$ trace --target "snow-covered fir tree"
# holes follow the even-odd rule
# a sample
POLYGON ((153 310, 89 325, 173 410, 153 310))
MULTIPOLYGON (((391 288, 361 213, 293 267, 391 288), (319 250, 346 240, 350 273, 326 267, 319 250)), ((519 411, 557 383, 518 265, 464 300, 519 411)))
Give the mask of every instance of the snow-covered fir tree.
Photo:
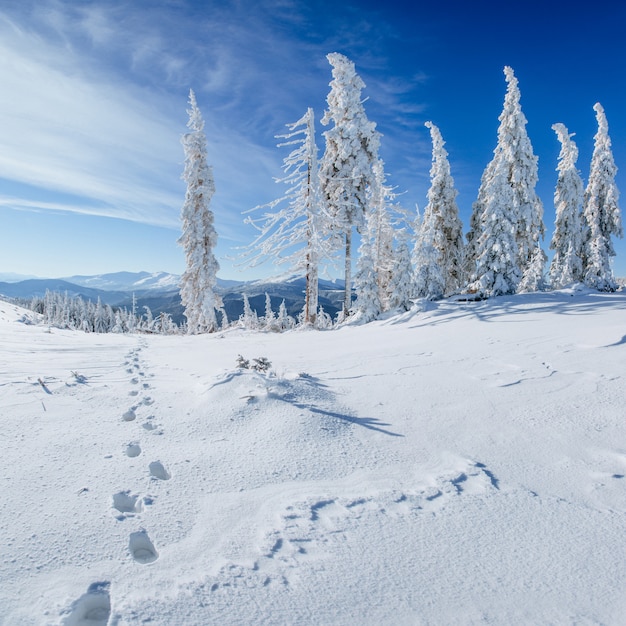
POLYGON ((585 253, 584 264, 584 280, 585 284, 600 291, 614 291, 617 287, 612 271, 610 259, 615 253, 611 239, 612 236, 622 237, 623 233, 620 209, 618 205, 619 192, 615 182, 617 168, 614 162, 608 130, 608 124, 604 110, 600 103, 596 103, 594 107, 598 124, 587 187, 584 194, 584 207, 583 212, 586 225, 584 248, 585 253))
POLYGON ((517 289, 518 293, 530 293, 539 291, 545 288, 545 281, 544 277, 545 269, 545 264, 547 260, 547 256, 538 243, 532 253, 530 260, 519 284, 517 289))
POLYGON ((511 204, 511 187, 508 179, 509 173, 506 162, 499 160, 483 174, 477 201, 473 204, 473 212, 479 216, 474 220, 481 230, 470 232, 471 236, 468 240, 468 245, 474 260, 474 267, 467 290, 471 293, 476 293, 483 297, 511 294, 516 291, 522 276, 518 260, 518 246, 515 238, 516 226, 516 215, 511 204))
POLYGON ((239 319, 241 325, 247 330, 257 330, 259 327, 259 322, 257 313, 251 307, 248 296, 244 292, 243 297, 243 312, 239 319))
POLYGON ((428 299, 436 299, 442 297, 445 292, 446 282, 440 257, 440 250, 445 246, 443 232, 437 228, 435 219, 427 219, 426 213, 417 222, 415 247, 413 253, 414 274, 413 289, 415 297, 424 297, 428 299))
POLYGON ((186 261, 186 269, 182 276, 180 293, 189 333, 214 332, 217 328, 216 310, 221 307, 221 298, 215 291, 219 266, 214 254, 214 250, 217 243, 217 234, 214 227, 214 216, 210 208, 210 202, 215 190, 212 168, 207 163, 207 144, 204 128, 204 121, 197 104, 194 92, 190 89, 189 100, 189 120, 187 126, 191 130, 182 137, 185 156, 185 165, 182 177, 187 185, 185 200, 181 213, 182 223, 182 234, 178 242, 184 249, 186 261))
POLYGON ((309 108, 304 116, 296 122, 288 125, 289 133, 277 137, 287 140, 278 146, 296 146, 282 163, 286 176, 276 181, 288 185, 287 194, 272 202, 252 210, 263 208, 269 209, 259 218, 248 217, 245 221, 261 231, 250 247, 250 265, 255 266, 269 258, 280 264, 288 263, 293 271, 304 271, 306 280, 304 312, 304 324, 315 324, 318 306, 318 280, 320 260, 331 253, 326 233, 325 214, 320 192, 317 157, 318 151, 315 140, 314 117, 313 109, 309 108))
POLYGON ((582 216, 583 194, 583 182, 576 166, 578 155, 578 148, 564 124, 558 123, 552 126, 561 144, 557 167, 558 177, 554 196, 555 214, 555 227, 550 246, 554 253, 549 272, 551 286, 556 289, 583 280, 583 225, 582 216))
POLYGON ((428 202, 423 215, 414 253, 416 268, 415 288, 417 296, 433 298, 451 294, 459 290, 464 284, 463 255, 464 251, 463 236, 463 229, 456 200, 457 192, 451 175, 447 152, 444 147, 445 143, 438 127, 431 122, 425 122, 430 131, 432 143, 432 164, 430 174, 431 183, 428 193, 428 202))
POLYGON ((322 124, 327 125, 332 122, 334 126, 324 133, 326 144, 325 151, 320 163, 320 180, 323 194, 331 219, 331 224, 335 234, 345 244, 345 293, 343 311, 347 316, 351 308, 351 273, 353 228, 361 231, 364 225, 368 196, 368 187, 372 184, 373 176, 372 165, 377 162, 380 139, 375 124, 367 119, 360 91, 366 86, 356 72, 354 63, 346 57, 338 53, 331 53, 326 57, 333 68, 332 73, 331 89, 327 97, 328 108, 322 119, 322 124))
POLYGON ((280 331, 284 331, 289 330, 294 328, 296 324, 295 321, 288 313, 286 305, 284 298, 280 304, 276 322, 277 327, 280 331))
POLYGON ((538 176, 537 159, 526 131, 527 121, 521 109, 518 82, 511 67, 504 67, 507 89, 502 113, 499 117, 498 141, 493 158, 483 174, 477 200, 474 204, 468 237, 467 254, 470 272, 470 283, 468 290, 486 296, 492 296, 516 292, 526 270, 536 276, 538 263, 541 257, 536 251, 544 232, 542 204, 535 191, 538 176))
POLYGON ((265 296, 265 304, 264 327, 265 331, 272 331, 276 329, 276 317, 272 307, 271 299, 270 295, 266 291, 265 296))
POLYGON ((387 305, 387 310, 409 310, 412 305, 412 299, 414 296, 414 284, 413 267, 409 247, 406 241, 401 240, 396 247, 395 258, 396 260, 389 287, 389 293, 387 305))
POLYGON ((386 184, 386 178, 383 161, 379 158, 373 165, 373 181, 369 196, 367 226, 371 239, 371 250, 375 273, 375 278, 378 289, 378 298, 382 312, 390 309, 389 301, 392 288, 391 284, 396 267, 396 260, 395 240, 401 229, 401 222, 405 217, 404 211, 396 206, 393 210, 391 204, 396 197, 391 187, 386 184))
POLYGON ((368 192, 368 202, 366 207, 365 224, 361 233, 361 243, 357 263, 357 271, 354 282, 356 301, 350 311, 358 316, 360 321, 369 321, 374 319, 382 312, 389 310, 393 276, 396 268, 395 237, 397 231, 395 222, 399 221, 405 216, 397 206, 393 218, 390 204, 395 197, 392 188, 387 185, 383 161, 379 157, 372 167, 373 177, 368 192))
MULTIPOLYGON (((42 314, 44 323, 50 326, 86 332, 107 333, 148 332, 177 333, 179 329, 170 317, 167 323, 160 323, 158 328, 154 329, 154 321, 149 307, 144 307, 146 313, 144 317, 140 318, 123 308, 114 309, 108 304, 103 304, 99 298, 96 303, 85 301, 80 297, 70 297, 67 292, 63 294, 47 290, 43 298, 33 298, 29 305, 33 311, 42 314)), ((161 313, 160 317, 168 314, 161 313)))
POLYGON ((378 274, 375 256, 375 248, 376 240, 375 236, 376 214, 368 211, 365 227, 362 232, 354 284, 356 295, 356 299, 350 311, 357 321, 365 323, 376 319, 382 311, 382 307, 379 295, 379 289, 378 274))

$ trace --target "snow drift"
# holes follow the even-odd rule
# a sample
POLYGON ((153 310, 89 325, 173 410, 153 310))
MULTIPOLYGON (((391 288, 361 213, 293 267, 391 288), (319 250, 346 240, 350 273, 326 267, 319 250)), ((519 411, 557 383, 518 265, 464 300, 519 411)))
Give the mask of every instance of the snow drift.
POLYGON ((223 334, 183 337, 84 334, 29 324, 29 312, 0 302, 1 450, 4 514, 0 518, 0 618, 6 625, 57 624, 339 624, 618 623, 626 612, 624 550, 626 546, 626 435, 625 417, 626 295, 565 291, 471 302, 422 303, 402 317, 328 332, 294 331, 279 335, 230 331, 223 334), (265 356, 273 365, 268 372, 236 367, 238 354, 250 361, 265 356))

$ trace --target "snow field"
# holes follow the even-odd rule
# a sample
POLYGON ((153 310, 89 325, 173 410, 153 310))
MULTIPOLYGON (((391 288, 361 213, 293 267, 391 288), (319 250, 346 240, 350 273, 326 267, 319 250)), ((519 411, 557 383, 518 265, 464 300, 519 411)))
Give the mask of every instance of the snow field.
POLYGON ((423 303, 402 317, 329 332, 250 333, 239 331, 192 337, 91 335, 19 323, 24 311, 0 302, 1 458, 5 515, 0 516, 0 622, 7 624, 323 624, 472 624, 487 623, 618 624, 624 614, 626 504, 625 383, 626 295, 565 291, 472 302, 423 303), (265 356, 273 363, 268 374, 235 367, 238 354, 248 359, 265 356))

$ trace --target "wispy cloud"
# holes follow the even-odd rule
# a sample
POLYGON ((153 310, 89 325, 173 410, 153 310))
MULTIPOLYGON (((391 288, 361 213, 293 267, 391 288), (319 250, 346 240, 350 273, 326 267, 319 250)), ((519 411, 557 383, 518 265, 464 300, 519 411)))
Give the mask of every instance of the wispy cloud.
MULTIPOLYGON (((273 182, 284 156, 275 147, 275 135, 312 105, 321 117, 331 75, 325 56, 330 51, 359 54, 357 70, 364 72, 372 93, 376 91, 375 112, 390 147, 400 141, 393 134, 393 119, 410 120, 421 113, 421 107, 411 104, 422 77, 403 82, 393 76, 381 51, 389 32, 375 16, 347 5, 325 21, 318 19, 316 4, 293 0, 261 0, 253 4, 232 0, 205 3, 201 10, 185 0, 74 3, 61 0, 27 1, 0 9, 0 80, 7 95, 0 103, 4 129, 0 137, 0 177, 39 189, 66 194, 61 204, 54 199, 40 205, 78 213, 90 213, 175 228, 184 191, 180 178, 183 156, 179 140, 186 122, 185 106, 188 87, 194 87, 205 119, 210 155, 216 177, 215 211, 221 237, 242 241, 241 212, 273 197, 277 192, 273 182)), ((28 207, 36 199, 26 196, 21 204, 5 196, 1 204, 28 207)))

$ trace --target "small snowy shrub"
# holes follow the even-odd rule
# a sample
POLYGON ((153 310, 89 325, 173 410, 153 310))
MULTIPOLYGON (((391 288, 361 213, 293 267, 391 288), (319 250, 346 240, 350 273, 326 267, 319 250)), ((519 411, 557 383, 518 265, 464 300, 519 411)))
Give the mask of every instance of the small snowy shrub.
POLYGON ((248 359, 244 359, 243 355, 238 355, 236 362, 238 368, 243 369, 249 369, 260 372, 268 372, 271 367, 271 362, 265 357, 261 357, 252 359, 252 364, 248 359))
POLYGON ((248 369, 250 368, 250 364, 249 360, 243 358, 242 355, 238 355, 236 363, 237 363, 237 367, 241 369, 248 369))

